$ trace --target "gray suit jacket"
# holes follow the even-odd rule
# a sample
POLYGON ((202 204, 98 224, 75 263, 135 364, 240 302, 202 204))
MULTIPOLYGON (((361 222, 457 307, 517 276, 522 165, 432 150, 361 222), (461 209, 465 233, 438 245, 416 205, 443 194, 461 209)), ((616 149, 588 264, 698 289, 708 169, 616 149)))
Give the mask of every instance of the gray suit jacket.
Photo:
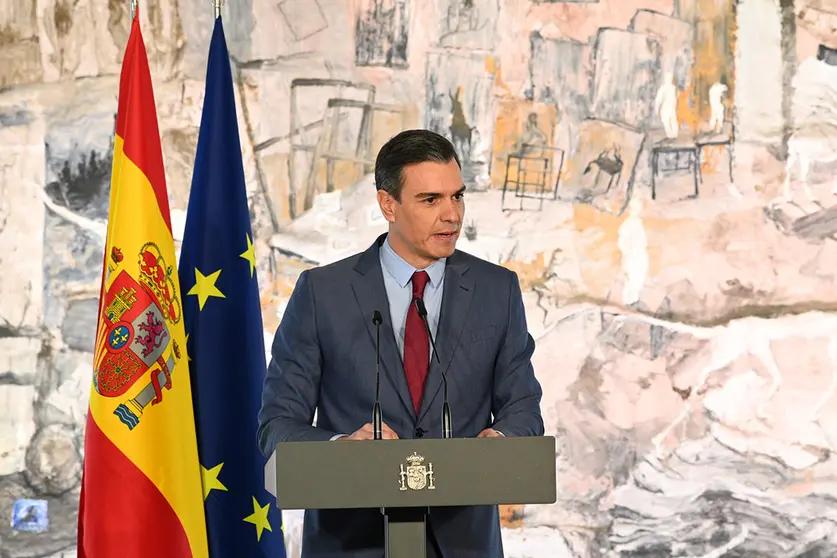
MULTIPOLYGON (((371 318, 376 309, 381 312, 381 404, 384 421, 403 439, 427 436, 441 439, 442 377, 439 363, 432 359, 419 414, 414 411, 391 324, 379 255, 383 235, 365 252, 331 264, 301 273, 273 341, 259 418, 258 442, 265 457, 273 453, 277 443, 288 441, 325 441, 337 434, 350 434, 371 420, 375 394, 375 328, 371 318), (311 426, 317 409, 317 426, 311 426)), ((542 391, 531 364, 535 342, 528 332, 520 287, 515 273, 457 250, 447 261, 439 328, 435 341, 441 362, 447 374, 454 437, 473 437, 489 426, 509 436, 543 435, 544 427, 540 410, 542 391)), ((383 556, 383 518, 379 509, 369 510, 306 510, 303 531, 303 557, 379 558, 383 556)), ((427 522, 445 558, 500 558, 503 554, 497 506, 431 508, 427 522)))

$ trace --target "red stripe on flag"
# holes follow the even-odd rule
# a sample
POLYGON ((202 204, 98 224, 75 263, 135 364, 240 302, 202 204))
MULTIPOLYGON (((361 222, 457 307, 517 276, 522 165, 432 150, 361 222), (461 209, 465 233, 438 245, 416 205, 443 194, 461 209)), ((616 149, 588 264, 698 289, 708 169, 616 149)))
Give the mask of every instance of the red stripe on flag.
POLYGON ((123 55, 123 59, 120 74, 120 79, 118 95, 118 107, 115 128, 115 133, 124 138, 125 125, 127 113, 127 102, 131 79, 134 73, 135 65, 137 37, 140 37, 139 27, 135 30, 132 24, 131 32, 123 55))
POLYGON ((107 438, 89 413, 86 425, 85 442, 87 455, 95 455, 95 459, 87 460, 83 475, 78 525, 78 558, 142 558, 192 555, 187 536, 176 514, 157 487, 107 438))
POLYGON ((123 152, 143 173, 149 181, 154 191, 161 214, 170 232, 172 229, 159 130, 156 116, 156 108, 149 66, 137 12, 132 24, 132 28, 123 61, 123 69, 130 64, 131 68, 127 72, 127 79, 121 79, 119 95, 119 107, 116 124, 116 132, 124 141, 123 152))

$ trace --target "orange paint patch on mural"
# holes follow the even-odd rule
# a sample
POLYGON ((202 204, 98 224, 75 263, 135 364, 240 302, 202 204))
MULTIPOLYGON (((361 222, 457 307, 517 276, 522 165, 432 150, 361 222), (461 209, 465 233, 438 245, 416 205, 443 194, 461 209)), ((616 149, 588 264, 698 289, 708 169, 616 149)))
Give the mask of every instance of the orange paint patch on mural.
POLYGON ((576 250, 580 258, 579 271, 587 291, 591 296, 605 298, 613 281, 617 276, 621 261, 621 257, 617 246, 618 238, 618 230, 625 217, 603 213, 588 204, 573 204, 572 225, 575 231, 576 245, 576 250))
MULTIPOLYGON (((590 295, 605 298, 619 277, 622 265, 622 254, 618 246, 619 238, 619 229, 628 217, 627 211, 622 215, 604 213, 589 205, 576 203, 573 207, 572 227, 575 231, 575 251, 580 261, 579 270, 584 285, 590 295)), ((666 251, 666 247, 685 237, 699 238, 698 223, 692 220, 682 219, 670 219, 642 216, 642 224, 647 238, 648 270, 648 280, 656 277, 666 268, 673 265, 680 265, 685 257, 682 251, 666 251)))
POLYGON ((515 504, 513 505, 500 505, 499 510, 501 526, 507 528, 523 528, 524 505, 515 504))
POLYGON ((502 75, 502 69, 499 58, 488 54, 485 58, 485 69, 487 73, 494 76, 494 80, 495 94, 513 96, 513 93, 510 87, 504 81, 502 75))
POLYGON ((726 155, 726 150, 725 146, 713 145, 703 147, 702 151, 703 159, 700 168, 703 175, 711 174, 717 172, 720 167, 720 165, 726 155))
POLYGON ((693 91, 690 87, 689 89, 679 90, 678 95, 677 107, 676 111, 678 124, 680 128, 685 127, 689 129, 693 135, 697 132, 700 122, 698 112, 693 110, 691 100, 693 91))
POLYGON ((725 82, 728 87, 727 98, 729 103, 734 103, 735 89, 734 57, 736 36, 735 11, 734 2, 719 2, 715 0, 691 0, 682 3, 680 18, 694 24, 696 30, 693 43, 694 61, 690 74, 689 103, 684 105, 693 114, 692 118, 698 122, 708 122, 711 112, 709 101, 709 90, 713 84, 719 81, 725 82))
POLYGON ((788 496, 793 497, 803 497, 812 494, 815 489, 815 479, 813 474, 810 470, 802 471, 801 479, 791 482, 784 486, 783 492, 788 496))
POLYGON ((521 289, 525 292, 531 290, 537 286, 542 286, 546 281, 546 276, 548 272, 554 265, 558 256, 561 252, 561 249, 556 249, 550 253, 548 261, 545 252, 537 252, 533 258, 527 261, 513 259, 501 261, 499 265, 517 273, 521 289))

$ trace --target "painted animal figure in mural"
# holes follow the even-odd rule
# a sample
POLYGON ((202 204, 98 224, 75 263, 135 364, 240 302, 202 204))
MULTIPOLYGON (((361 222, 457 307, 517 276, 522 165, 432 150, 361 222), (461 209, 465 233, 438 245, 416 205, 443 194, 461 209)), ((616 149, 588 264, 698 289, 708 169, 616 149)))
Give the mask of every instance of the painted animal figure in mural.
POLYGON ((540 309, 543 313, 543 321, 545 322, 553 305, 557 305, 558 301, 558 296, 551 287, 550 282, 554 280, 561 280, 555 272, 555 267, 558 262, 558 258, 564 250, 557 248, 552 251, 549 261, 545 264, 542 274, 531 281, 531 290, 536 294, 536 307, 540 309))
POLYGON ((465 160, 470 160, 472 141, 475 127, 469 125, 464 110, 461 98, 462 96, 462 87, 457 87, 455 94, 448 93, 451 101, 451 113, 452 115, 450 129, 451 139, 459 156, 465 160))
MULTIPOLYGON (((609 192, 614 182, 618 183, 623 167, 623 161, 621 157, 621 149, 618 145, 614 144, 612 148, 602 151, 597 158, 592 161, 587 165, 582 174, 586 175, 592 170, 594 166, 597 167, 599 173, 604 173, 609 176, 608 186, 605 192, 609 192)), ((596 179, 596 184, 598 181, 598 173, 596 179)))
MULTIPOLYGON (((447 119, 444 113, 444 93, 435 93, 430 96, 428 107, 428 129, 444 136, 446 126, 445 124, 447 119)), ((431 76, 431 82, 430 91, 435 91, 435 76, 431 76)))

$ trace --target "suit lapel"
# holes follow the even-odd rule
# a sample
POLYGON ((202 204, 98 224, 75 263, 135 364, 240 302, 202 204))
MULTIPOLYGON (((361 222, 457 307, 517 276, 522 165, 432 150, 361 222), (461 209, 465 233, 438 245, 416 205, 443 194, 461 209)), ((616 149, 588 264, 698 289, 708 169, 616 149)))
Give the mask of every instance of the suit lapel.
POLYGON ((382 318, 380 343, 382 375, 388 376, 395 387, 401 401, 411 417, 416 418, 401 358, 399 354, 392 324, 389 303, 386 293, 379 257, 379 247, 385 235, 382 235, 369 249, 362 253, 354 269, 358 273, 352 278, 351 285, 372 342, 373 352, 376 339, 376 327, 371 320, 375 310, 380 311, 382 318))
POLYGON ((421 406, 418 415, 420 422, 429 409, 442 387, 442 369, 447 375, 450 383, 449 369, 463 329, 470 307, 474 291, 474 282, 466 275, 470 267, 463 260, 458 250, 447 261, 443 294, 438 331, 435 338, 436 347, 441 365, 432 355, 421 406))

